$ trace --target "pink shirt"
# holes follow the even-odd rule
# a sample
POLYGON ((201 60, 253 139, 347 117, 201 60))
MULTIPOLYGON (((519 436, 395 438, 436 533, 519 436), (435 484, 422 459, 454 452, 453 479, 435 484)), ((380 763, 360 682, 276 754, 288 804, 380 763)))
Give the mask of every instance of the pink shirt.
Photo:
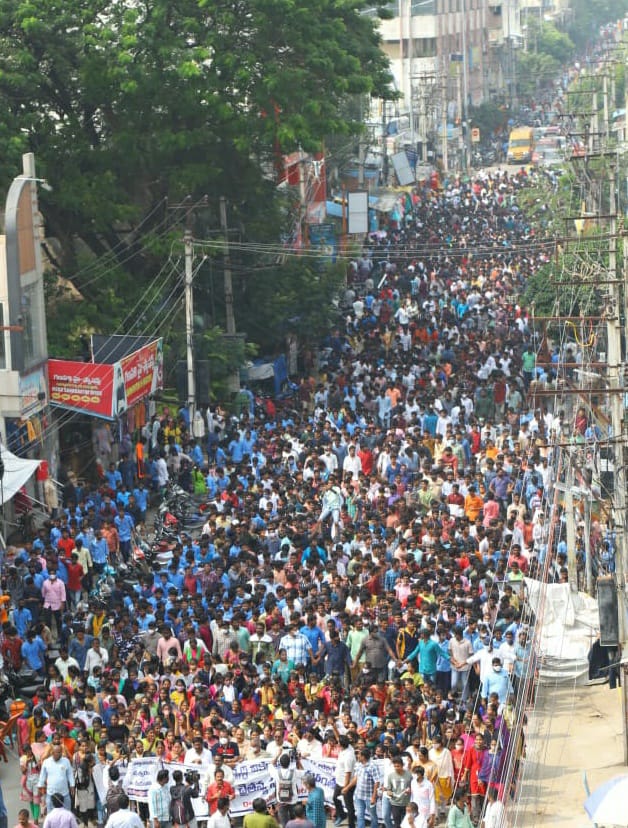
POLYGON ((49 608, 55 611, 61 609, 66 600, 66 592, 64 583, 58 577, 55 581, 45 580, 42 586, 42 595, 44 602, 44 608, 49 608))
POLYGON ((498 518, 500 513, 500 507, 498 502, 494 500, 489 500, 485 502, 483 509, 483 527, 489 527, 491 520, 498 518))
POLYGON ((182 653, 180 643, 176 637, 172 636, 167 640, 162 636, 158 641, 156 650, 156 654, 160 661, 160 662, 165 663, 169 657, 169 650, 173 648, 176 650, 178 659, 182 659, 182 653))

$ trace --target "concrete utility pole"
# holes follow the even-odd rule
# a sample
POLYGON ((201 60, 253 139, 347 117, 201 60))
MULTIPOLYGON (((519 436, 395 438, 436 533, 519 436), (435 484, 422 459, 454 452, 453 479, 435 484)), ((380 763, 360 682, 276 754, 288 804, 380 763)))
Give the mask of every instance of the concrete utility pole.
POLYGON ((585 557, 585 565, 586 591, 588 595, 593 596, 593 574, 591 554, 590 536, 591 530, 591 493, 589 489, 583 496, 584 516, 584 535, 585 557))
POLYGON ((606 70, 605 69, 603 76, 603 108, 604 130, 604 135, 607 145, 610 137, 609 99, 608 78, 606 70))
MULTIPOLYGON (((628 654, 628 632, 626 626, 626 487, 624 436, 624 395, 620 393, 623 370, 621 347, 622 328, 621 313, 623 300, 620 283, 617 279, 616 232, 616 202, 615 198, 616 170, 611 162, 609 176, 609 250, 608 254, 609 300, 609 317, 607 323, 608 353, 608 374, 610 398, 612 437, 615 446, 614 455, 615 478, 612 511, 613 521, 616 538, 615 573, 618 602, 618 623, 622 680, 622 707, 624 763, 628 765, 628 688, 626 684, 628 674, 624 660, 628 654)), ((626 261, 624 261, 624 282, 626 274, 626 261)))
POLYGON ((196 398, 194 359, 194 342, 193 277, 193 238, 191 229, 187 228, 184 237, 185 263, 185 308, 186 330, 186 342, 188 409, 191 427, 194 421, 196 398))
POLYGON ((220 196, 220 216, 221 228, 224 238, 224 285, 225 303, 226 331, 228 335, 235 335, 236 329, 233 305, 233 292, 229 242, 227 218, 227 205, 225 196, 220 196))
POLYGON ((448 172, 448 147, 447 124, 447 86, 445 81, 443 88, 441 107, 441 127, 442 133, 441 137, 442 147, 442 160, 443 172, 448 172))
MULTIPOLYGON (((235 341, 236 335, 236 327, 233 304, 233 298, 232 277, 229 242, 229 233, 227 219, 227 202, 225 196, 220 196, 220 218, 221 228, 224 239, 224 283, 225 305, 225 320, 226 334, 233 341, 235 341)), ((232 373, 230 379, 230 390, 236 394, 240 391, 240 377, 239 370, 235 369, 232 373)))
POLYGON ((577 593, 578 589, 576 543, 573 490, 574 479, 573 466, 573 458, 569 456, 568 463, 567 476, 564 506, 565 510, 566 524, 567 555, 568 577, 570 589, 572 593, 577 593))
POLYGON ((468 117, 469 85, 467 56, 467 11, 466 0, 462 0, 461 32, 462 36, 462 95, 461 128, 461 139, 462 154, 461 165, 463 170, 466 171, 468 167, 468 160, 469 154, 468 150, 469 140, 468 117))
POLYGON ((562 465, 566 470, 564 483, 559 482, 555 483, 555 489, 563 495, 563 512, 565 521, 567 552, 568 581, 571 592, 578 593, 578 587, 576 541, 574 506, 574 473, 572 449, 565 446, 561 450, 562 465))

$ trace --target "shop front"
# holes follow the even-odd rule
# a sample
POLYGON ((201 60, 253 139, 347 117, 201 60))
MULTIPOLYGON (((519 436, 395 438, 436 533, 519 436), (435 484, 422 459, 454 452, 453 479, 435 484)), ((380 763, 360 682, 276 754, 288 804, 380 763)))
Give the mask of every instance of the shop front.
POLYGON ((110 464, 124 456, 141 465, 143 459, 142 454, 141 431, 154 412, 156 393, 163 388, 163 342, 162 338, 94 335, 91 342, 92 362, 52 359, 48 360, 48 385, 50 404, 58 413, 61 461, 65 472, 72 474, 78 479, 99 479, 110 464), (64 416, 62 411, 73 412, 71 417, 64 416))

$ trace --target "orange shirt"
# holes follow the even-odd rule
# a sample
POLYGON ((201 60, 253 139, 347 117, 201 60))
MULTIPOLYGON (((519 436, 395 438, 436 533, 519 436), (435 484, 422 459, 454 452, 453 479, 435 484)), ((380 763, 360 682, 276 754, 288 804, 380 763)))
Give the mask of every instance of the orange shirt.
POLYGON ((470 521, 475 522, 479 516, 483 508, 484 504, 483 498, 479 494, 475 493, 476 494, 469 493, 465 498, 464 509, 465 515, 470 521))
POLYGON ((391 403, 393 408, 396 407, 401 396, 401 392, 397 387, 392 387, 386 391, 386 396, 390 397, 391 403))
POLYGON ((4 623, 8 621, 8 608, 11 599, 9 595, 0 595, 0 623, 4 623))

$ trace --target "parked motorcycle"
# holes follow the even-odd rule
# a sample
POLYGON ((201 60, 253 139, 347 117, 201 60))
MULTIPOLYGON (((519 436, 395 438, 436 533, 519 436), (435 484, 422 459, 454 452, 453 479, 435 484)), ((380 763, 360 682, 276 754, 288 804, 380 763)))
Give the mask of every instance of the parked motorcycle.
POLYGON ((43 685, 43 679, 39 674, 24 665, 18 672, 5 665, 5 673, 10 685, 13 698, 32 698, 40 691, 43 685))

